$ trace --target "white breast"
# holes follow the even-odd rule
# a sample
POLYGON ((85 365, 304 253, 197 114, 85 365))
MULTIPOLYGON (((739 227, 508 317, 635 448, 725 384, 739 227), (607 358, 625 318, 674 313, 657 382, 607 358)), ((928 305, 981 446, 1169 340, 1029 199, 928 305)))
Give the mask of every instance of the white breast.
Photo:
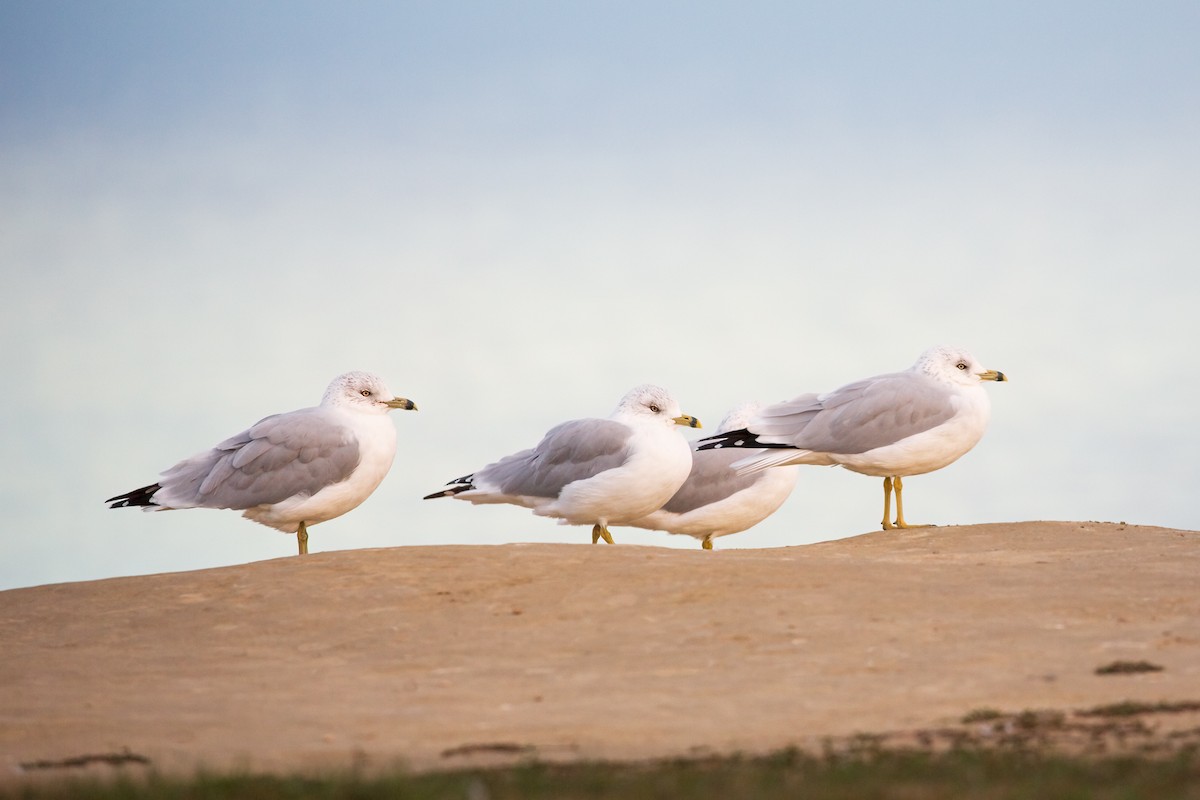
POLYGON ((563 490, 558 499, 535 510, 540 515, 562 518, 567 524, 620 524, 632 521, 657 510, 670 499, 687 478, 691 468, 691 449, 678 430, 655 421, 640 424, 635 452, 623 466, 603 472, 589 479, 570 484, 563 490))
POLYGON ((849 470, 878 477, 919 475, 940 469, 952 463, 973 448, 981 440, 990 416, 990 400, 981 386, 963 387, 954 400, 958 408, 957 413, 947 421, 927 431, 911 436, 889 445, 858 454, 833 456, 834 461, 849 470))
POLYGON ((346 480, 326 487, 311 496, 297 495, 275 504, 247 509, 242 516, 286 532, 296 532, 301 521, 309 526, 341 516, 361 504, 380 484, 392 465, 396 449, 396 429, 387 416, 347 412, 348 421, 358 441, 360 452, 360 464, 346 480))

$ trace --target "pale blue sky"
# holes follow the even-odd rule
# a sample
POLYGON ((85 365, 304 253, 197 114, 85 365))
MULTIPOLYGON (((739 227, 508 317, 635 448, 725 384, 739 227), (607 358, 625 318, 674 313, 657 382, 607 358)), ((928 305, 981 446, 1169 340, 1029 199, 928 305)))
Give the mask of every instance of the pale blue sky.
MULTIPOLYGON (((606 415, 631 385, 660 382, 710 426, 741 400, 773 401, 907 366, 930 344, 962 344, 1013 382, 990 386, 994 420, 980 447, 944 471, 906 481, 909 519, 944 524, 1044 519, 1115 520, 1198 529, 1193 496, 1200 284, 1200 7, 1193 3, 113 3, 48 3, 0 6, 0 255, 5 271, 2 320, 4 507, 0 588, 231 564, 292 554, 295 540, 224 511, 146 514, 106 509, 103 498, 153 481, 159 471, 274 412, 314 404, 335 373, 369 368, 420 405, 418 414, 393 414, 402 448, 386 482, 358 511, 312 529, 311 549, 590 539, 521 509, 418 499, 447 480, 532 443, 563 418, 606 415)), ((881 490, 875 478, 810 467, 779 514, 718 547, 774 547, 855 535, 877 527, 881 490)), ((618 542, 695 548, 693 539, 620 528, 618 542)))

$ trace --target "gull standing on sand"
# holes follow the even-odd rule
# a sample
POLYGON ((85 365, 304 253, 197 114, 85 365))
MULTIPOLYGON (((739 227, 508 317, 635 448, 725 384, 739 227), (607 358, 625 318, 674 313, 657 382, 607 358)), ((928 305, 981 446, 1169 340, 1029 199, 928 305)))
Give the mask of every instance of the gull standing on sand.
MULTIPOLYGON (((703 549, 712 550, 712 538, 747 530, 773 514, 790 495, 797 481, 799 466, 786 466, 744 474, 737 473, 730 465, 745 457, 745 453, 733 448, 699 450, 694 444, 691 470, 685 483, 661 509, 627 524, 630 526, 692 536, 700 540, 703 549)), ((744 403, 731 410, 719 425, 718 434, 745 428, 754 418, 761 407, 756 403, 744 403)))
POLYGON ((244 517, 288 533, 297 533, 299 554, 307 554, 307 527, 339 516, 357 507, 378 487, 393 462, 396 449, 396 430, 385 415, 392 409, 416 410, 412 401, 394 395, 379 376, 356 370, 339 376, 331 382, 318 406, 266 417, 248 429, 164 471, 158 482, 106 500, 114 508, 141 506, 147 511, 193 508, 241 509, 244 517))
POLYGON ((903 519, 902 478, 942 469, 969 451, 981 439, 990 417, 990 401, 981 381, 1007 381, 1004 373, 985 369, 966 350, 939 345, 926 351, 909 370, 864 379, 824 394, 806 394, 765 408, 744 428, 701 441, 701 449, 720 448, 767 449, 734 463, 740 473, 750 473, 775 466, 795 464, 838 465, 859 473, 884 478, 883 529, 915 527, 903 519), (890 521, 890 503, 893 490, 896 498, 896 522, 890 521))
POLYGON ((614 543, 607 526, 625 524, 660 508, 683 483, 691 467, 690 447, 674 426, 702 427, 696 418, 682 414, 678 403, 664 388, 644 384, 629 391, 607 419, 590 418, 565 422, 551 429, 536 447, 510 455, 471 474, 447 483, 448 488, 423 498, 453 497, 475 503, 507 503, 530 508, 538 515, 558 518, 561 524, 593 524, 593 544, 602 538, 609 544, 614 543))

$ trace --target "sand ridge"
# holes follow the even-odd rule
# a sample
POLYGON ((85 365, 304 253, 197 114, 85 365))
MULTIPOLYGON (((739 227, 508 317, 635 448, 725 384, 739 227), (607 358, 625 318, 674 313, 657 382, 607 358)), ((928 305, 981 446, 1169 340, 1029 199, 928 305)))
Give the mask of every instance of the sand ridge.
POLYGON ((402 763, 421 770, 491 759, 637 759, 817 746, 831 737, 943 727, 976 710, 1081 709, 1130 700, 1151 703, 1200 700, 1200 533, 1117 523, 1029 522, 877 532, 821 544, 762 550, 691 550, 586 544, 406 547, 321 553, 207 570, 0 591, 0 781, 85 755, 130 756, 129 764, 165 771, 238 768, 286 770, 402 763), (1102 677, 1094 669, 1118 660, 1153 662, 1161 671, 1102 677))

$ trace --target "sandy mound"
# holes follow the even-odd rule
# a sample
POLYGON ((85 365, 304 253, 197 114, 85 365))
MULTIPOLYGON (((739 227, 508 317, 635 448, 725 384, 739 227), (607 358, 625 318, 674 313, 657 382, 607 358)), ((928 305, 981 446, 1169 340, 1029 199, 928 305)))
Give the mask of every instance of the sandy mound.
MULTIPOLYGON (((1125 701, 1176 704, 1200 700, 1200 533, 1119 524, 1034 522, 874 533, 831 543, 769 550, 692 551, 592 544, 418 547, 324 553, 211 570, 0 591, 0 773, 9 778, 55 771, 39 768, 97 755, 169 771, 196 767, 278 769, 404 763, 423 770, 489 759, 639 758, 818 746, 829 737, 942 728, 980 710, 1083 709, 1125 701), (1120 661, 1149 662, 1160 670, 1097 676, 1096 668, 1120 661)), ((1156 715, 1162 734, 1197 723, 1195 713, 1156 715)))

